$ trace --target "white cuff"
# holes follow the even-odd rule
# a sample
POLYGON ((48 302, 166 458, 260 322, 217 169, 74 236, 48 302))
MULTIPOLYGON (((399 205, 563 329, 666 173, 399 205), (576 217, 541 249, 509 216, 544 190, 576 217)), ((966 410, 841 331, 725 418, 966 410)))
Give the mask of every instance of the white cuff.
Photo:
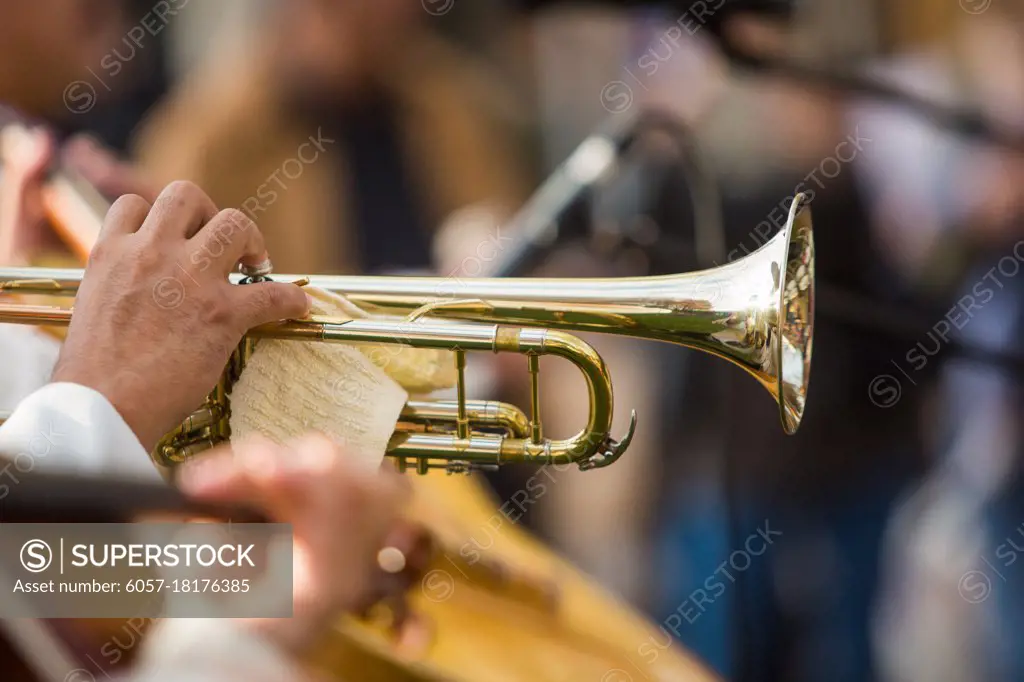
POLYGON ((115 475, 146 480, 162 480, 156 468, 134 433, 104 396, 93 389, 70 383, 54 383, 43 387, 23 400, 6 423, 0 427, 0 452, 21 472, 26 473, 33 470, 91 475, 115 475))
POLYGON ((241 628, 232 619, 164 619, 150 632, 139 664, 130 678, 133 682, 207 682, 301 682, 310 678, 300 665, 275 645, 241 628))

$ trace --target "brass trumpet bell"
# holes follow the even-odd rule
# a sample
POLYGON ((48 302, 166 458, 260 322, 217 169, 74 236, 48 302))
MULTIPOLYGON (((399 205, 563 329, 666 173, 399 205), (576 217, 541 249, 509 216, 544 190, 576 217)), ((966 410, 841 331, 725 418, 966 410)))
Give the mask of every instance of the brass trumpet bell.
POLYGON ((759 249, 742 258, 708 270, 654 277, 577 279, 541 278, 477 279, 393 277, 311 277, 311 285, 341 293, 365 309, 385 313, 401 313, 518 326, 617 334, 678 344, 717 355, 745 369, 767 389, 779 405, 782 424, 787 434, 795 434, 804 413, 812 353, 814 295, 814 251, 811 213, 804 194, 798 194, 790 207, 786 227, 759 249))

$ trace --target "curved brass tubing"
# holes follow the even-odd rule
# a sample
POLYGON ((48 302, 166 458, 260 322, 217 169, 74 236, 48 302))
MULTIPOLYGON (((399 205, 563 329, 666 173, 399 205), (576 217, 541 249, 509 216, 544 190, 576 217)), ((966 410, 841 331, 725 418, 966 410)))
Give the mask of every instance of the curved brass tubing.
MULTIPOLYGON (((565 332, 478 324, 374 319, 344 320, 317 317, 307 320, 292 320, 257 327, 249 332, 249 338, 354 343, 395 343, 411 347, 449 349, 458 354, 468 351, 512 352, 526 355, 533 364, 538 355, 554 355, 571 361, 583 374, 591 402, 586 426, 572 438, 555 441, 542 439, 538 414, 529 421, 529 436, 518 435, 524 430, 519 417, 509 410, 498 411, 516 427, 515 437, 466 429, 462 432, 397 431, 388 443, 387 455, 398 459, 399 470, 407 470, 411 459, 420 473, 439 466, 455 473, 513 462, 540 464, 578 464, 582 470, 608 465, 621 455, 632 436, 635 419, 621 445, 609 437, 613 411, 613 394, 609 374, 602 358, 589 344, 565 332)), ((159 464, 171 467, 196 452, 227 438, 226 420, 231 411, 224 379, 204 405, 159 443, 153 454, 159 464)), ((41 319, 54 326, 70 325, 73 310, 64 308, 0 304, 0 323, 24 323, 41 319)), ((457 425, 460 407, 455 403, 457 425)), ((469 425, 468 413, 463 419, 469 425)))
MULTIPOLYGON (((613 408, 613 395, 609 374, 602 358, 590 345, 575 336, 559 331, 488 325, 397 320, 364 319, 340 322, 315 317, 311 320, 291 321, 268 325, 252 330, 251 335, 257 338, 297 339, 359 343, 393 343, 421 348, 441 348, 461 352, 469 351, 512 352, 534 358, 540 355, 554 355, 572 362, 584 375, 590 399, 590 413, 585 427, 571 439, 551 441, 542 439, 538 428, 527 438, 472 432, 464 434, 398 431, 388 444, 388 455, 397 458, 401 471, 409 466, 408 459, 416 460, 418 470, 430 468, 430 460, 445 460, 447 469, 458 471, 474 466, 524 462, 538 464, 557 464, 578 463, 583 470, 607 465, 619 457, 625 449, 609 437, 613 408)), ((538 416, 534 414, 530 426, 539 426, 538 416)), ((624 442, 631 437, 632 427, 624 442)))

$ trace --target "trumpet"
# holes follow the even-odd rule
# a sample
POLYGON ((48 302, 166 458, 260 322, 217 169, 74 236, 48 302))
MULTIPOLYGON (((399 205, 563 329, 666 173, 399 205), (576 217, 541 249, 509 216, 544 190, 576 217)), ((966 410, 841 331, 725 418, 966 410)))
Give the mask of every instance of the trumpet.
MULTIPOLYGON (((548 279, 542 278, 472 279, 353 276, 274 276, 282 280, 307 280, 311 285, 343 295, 375 316, 368 319, 342 320, 316 316, 261 326, 250 331, 204 404, 158 444, 152 457, 167 467, 229 438, 230 391, 259 338, 350 343, 377 343, 452 350, 457 371, 456 400, 408 402, 388 445, 387 455, 395 459, 399 470, 423 473, 438 467, 455 474, 516 462, 536 464, 577 464, 582 471, 610 465, 626 451, 637 423, 634 411, 626 435, 612 438, 613 390, 606 364, 592 346, 569 332, 599 332, 667 342, 699 350, 725 359, 752 375, 777 402, 784 431, 795 433, 804 413, 812 353, 814 294, 814 251, 811 215, 805 195, 798 195, 791 204, 786 227, 758 250, 738 260, 711 269, 666 276, 595 279, 548 279), (565 440, 545 439, 539 413, 539 359, 541 355, 559 356, 572 362, 583 374, 590 400, 588 421, 580 432, 565 440), (530 414, 507 403, 466 399, 465 384, 466 353, 473 351, 526 354, 531 384, 530 414)), ((83 270, 23 268, 0 270, 0 293, 75 295, 83 270)), ((0 302, 0 322, 58 326, 70 324, 72 313, 68 308, 25 305, 0 302)))

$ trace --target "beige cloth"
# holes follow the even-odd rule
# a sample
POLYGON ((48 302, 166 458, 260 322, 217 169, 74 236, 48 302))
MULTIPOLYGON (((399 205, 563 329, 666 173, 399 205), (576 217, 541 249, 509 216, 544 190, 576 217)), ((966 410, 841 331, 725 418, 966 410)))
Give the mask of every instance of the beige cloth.
MULTIPOLYGON (((264 340, 259 343, 232 392, 230 425, 233 439, 257 433, 280 443, 311 431, 324 433, 344 447, 350 455, 372 467, 379 464, 409 393, 427 393, 454 385, 456 375, 453 358, 448 351, 415 349, 389 344, 357 344, 264 340)), ((313 299, 312 313, 347 320, 367 317, 366 313, 343 297, 310 287, 307 291, 313 299)))
MULTIPOLYGON (((379 368, 411 394, 418 395, 453 387, 457 379, 454 357, 449 351, 432 349, 416 349, 398 344, 358 344, 353 344, 379 368)), ((312 314, 327 316, 341 320, 364 319, 371 316, 343 296, 310 287, 305 290, 313 299, 312 314)), ((403 322, 402 327, 414 328, 416 322, 403 322)))

